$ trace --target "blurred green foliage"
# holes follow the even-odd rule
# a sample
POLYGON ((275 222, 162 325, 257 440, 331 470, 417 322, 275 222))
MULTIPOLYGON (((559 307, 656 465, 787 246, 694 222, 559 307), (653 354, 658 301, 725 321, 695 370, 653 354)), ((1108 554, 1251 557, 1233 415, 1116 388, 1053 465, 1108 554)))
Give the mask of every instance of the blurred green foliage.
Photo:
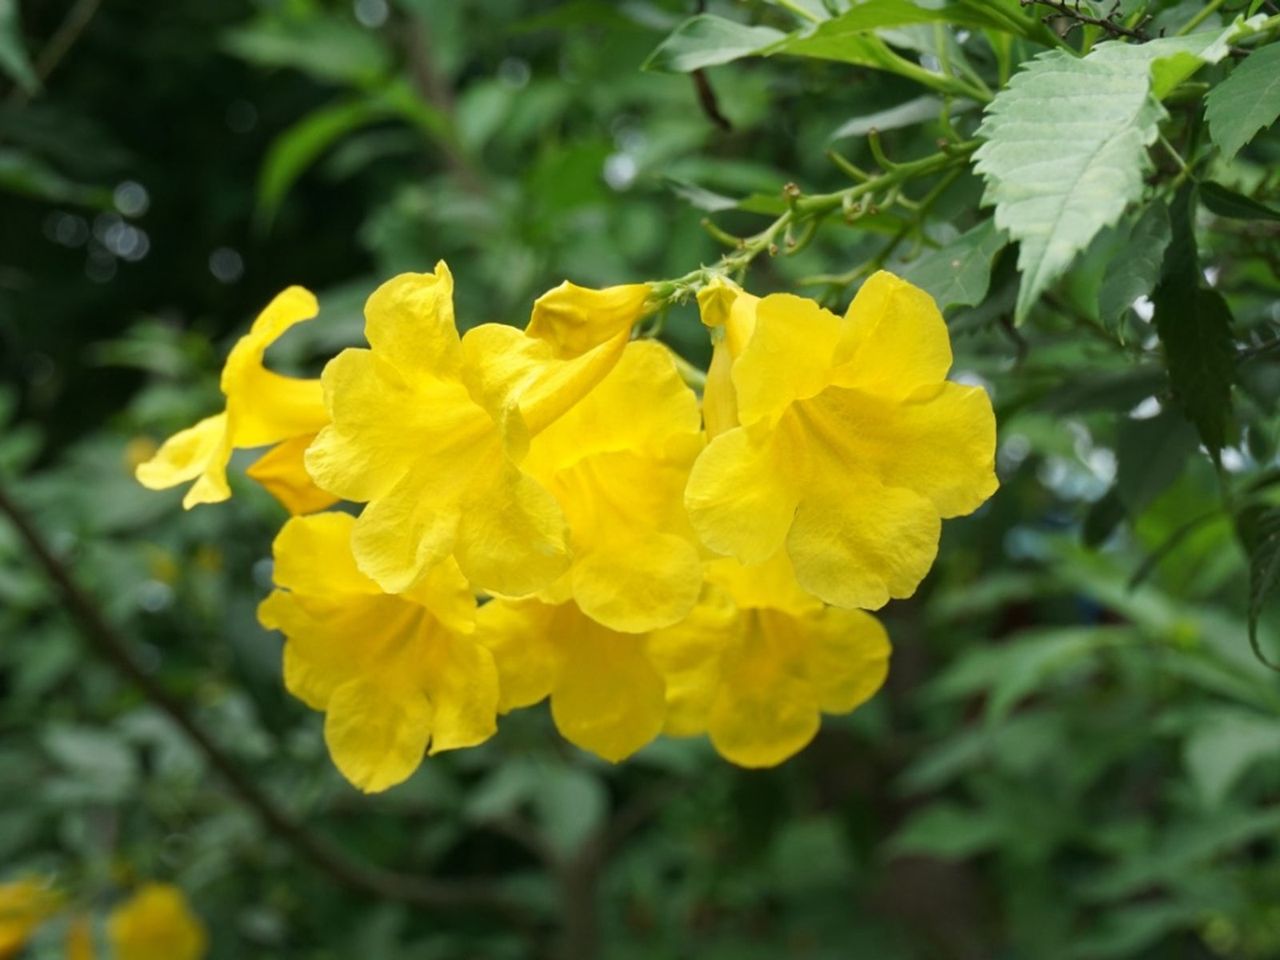
MULTIPOLYGON (((313 372, 336 348, 359 340, 361 297, 385 276, 448 259, 457 277, 460 322, 522 321, 532 296, 563 278, 599 284, 678 276, 720 254, 701 218, 745 234, 782 210, 783 183, 818 193, 847 183, 826 148, 870 166, 873 127, 891 158, 934 151, 943 95, 951 99, 951 122, 972 137, 982 111, 884 59, 961 63, 996 86, 1059 31, 1076 47, 1102 40, 1102 28, 1041 19, 1012 3, 958 4, 973 21, 895 27, 836 51, 808 38, 786 57, 738 59, 845 2, 709 3, 710 30, 682 0, 412 0, 0 3, 0 476, 144 662, 291 817, 374 863, 424 877, 482 881, 522 906, 521 920, 486 909, 422 909, 344 889, 256 820, 168 719, 90 650, 11 528, 0 526, 0 876, 54 875, 80 904, 97 911, 141 878, 176 881, 212 929, 213 958, 516 958, 548 956, 566 930, 611 958, 1265 958, 1280 955, 1280 682, 1250 649, 1250 609, 1266 655, 1278 621, 1264 594, 1279 570, 1275 523, 1280 135, 1264 131, 1232 161, 1208 160, 1198 210, 1121 199, 1022 327, 1012 324, 1020 276, 971 169, 949 182, 908 236, 891 210, 826 228, 797 256, 761 260, 750 280, 755 290, 802 287, 843 306, 861 265, 877 257, 929 288, 948 310, 960 376, 990 388, 1000 417, 1000 493, 975 516, 947 525, 938 565, 918 595, 885 611, 896 652, 888 688, 854 717, 830 720, 810 749, 775 771, 738 771, 698 742, 660 741, 618 768, 564 747, 540 710, 514 715, 485 747, 433 758, 404 788, 362 798, 329 767, 318 719, 281 688, 278 639, 257 626, 253 608, 270 585, 269 540, 283 516, 265 493, 241 481, 231 503, 181 514, 178 496, 144 492, 130 474, 150 443, 216 408, 216 371, 228 341, 275 290, 298 281, 319 291, 323 314, 279 345, 280 364, 313 372), (1193 227, 1236 338, 1218 463, 1169 398, 1163 353, 1141 299, 1172 282, 1166 250, 1193 227), (1020 16, 1026 36, 986 41, 983 17, 1020 16)), ((1117 15, 1171 33, 1197 15, 1206 30, 1275 5, 1125 1, 1117 15)), ((687 309, 668 316, 662 336, 695 363, 708 355, 696 318, 687 309)), ((1200 140, 1200 93, 1192 89, 1167 128, 1179 147, 1200 140)), ((1231 57, 1195 76, 1230 95, 1231 57)), ((32 957, 62 956, 56 923, 36 937, 32 957)), ((1235 150, 1259 112, 1253 101, 1226 133, 1235 150)), ((1179 176, 1171 156, 1153 148, 1151 181, 1179 176)))

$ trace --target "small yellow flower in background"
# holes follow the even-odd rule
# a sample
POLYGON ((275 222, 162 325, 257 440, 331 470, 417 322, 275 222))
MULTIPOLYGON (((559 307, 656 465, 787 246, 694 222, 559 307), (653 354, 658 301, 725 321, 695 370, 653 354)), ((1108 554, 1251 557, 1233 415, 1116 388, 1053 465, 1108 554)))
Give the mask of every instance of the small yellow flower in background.
POLYGON ((183 893, 175 887, 165 884, 149 884, 142 887, 129 899, 112 911, 107 924, 108 939, 112 948, 112 960, 199 960, 207 953, 207 934, 201 921, 192 911, 183 893))
POLYGON ((690 468, 702 445, 697 398, 682 380, 668 349, 652 340, 628 343, 615 368, 581 401, 533 440, 525 467, 558 499, 568 520, 573 558, 569 571, 539 598, 554 605, 573 598, 583 613, 613 630, 637 633, 676 623, 694 607, 701 585, 701 559, 681 499, 690 468))
POLYGON ((647 656, 664 677, 668 707, 664 731, 677 737, 707 733, 718 752, 732 762, 745 767, 765 767, 779 764, 805 747, 819 731, 821 714, 847 714, 872 697, 887 677, 890 648, 885 628, 869 613, 826 606, 799 588, 784 550, 769 561, 749 568, 729 558, 709 563, 703 601, 687 621, 648 636, 647 656))
POLYGON ((67 931, 65 945, 65 960, 95 960, 96 954, 93 937, 92 922, 88 916, 78 915, 70 921, 67 931))
POLYGON ((226 398, 225 409, 170 437, 151 458, 137 465, 136 478, 149 489, 166 489, 194 479, 183 500, 184 507, 224 501, 232 495, 225 474, 233 449, 280 445, 266 455, 267 462, 251 473, 294 514, 324 507, 335 499, 316 490, 305 472, 301 456, 311 438, 327 421, 320 382, 278 375, 262 366, 266 349, 288 329, 317 315, 316 297, 301 287, 290 287, 274 298, 232 349, 221 374, 221 389, 226 398))
POLYGON ((567 571, 571 558, 564 512, 549 491, 521 468, 532 437, 556 421, 607 375, 623 352, 632 323, 642 314, 648 288, 639 286, 596 291, 565 285, 539 299, 530 326, 537 336, 500 324, 484 324, 459 337, 452 308, 452 277, 442 261, 433 274, 403 274, 382 285, 366 303, 366 335, 371 349, 347 349, 327 365, 322 378, 331 424, 323 429, 306 454, 307 468, 320 487, 346 499, 367 504, 356 523, 352 541, 357 566, 389 593, 408 590, 425 572, 451 555, 476 589, 507 595, 529 594, 545 588, 567 571))
POLYGON ((0 960, 8 960, 17 956, 40 925, 56 913, 62 905, 62 897, 46 882, 33 878, 26 878, 0 884, 0 960))
POLYGON ((663 679, 648 658, 644 635, 615 632, 586 616, 572 601, 554 606, 535 599, 515 600, 494 599, 480 608, 478 637, 493 653, 500 679, 500 708, 503 713, 539 702, 549 696, 552 716, 561 735, 570 742, 611 762, 621 761, 654 739, 662 730, 666 708, 663 679))
POLYGON ((842 319, 806 299, 780 293, 757 299, 716 284, 700 298, 705 323, 719 328, 731 362, 729 377, 709 378, 716 434, 695 464, 685 496, 690 518, 704 545, 747 564, 762 563, 784 548, 805 591, 840 607, 878 609, 890 599, 910 596, 930 567, 937 550, 941 519, 969 514, 994 492, 995 419, 985 391, 945 381, 952 357, 946 326, 930 296, 883 270, 867 280, 842 319), (725 401, 731 385, 736 418, 730 418, 725 401))
POLYGON ((345 513, 328 512, 290 519, 274 541, 276 590, 259 606, 262 625, 285 633, 284 672, 287 689, 314 709, 325 711, 325 738, 333 760, 345 777, 365 792, 378 792, 403 781, 418 768, 425 753, 476 745, 494 733, 498 706, 498 676, 490 652, 475 641, 475 599, 455 562, 443 561, 404 595, 388 595, 356 568, 350 548, 355 520, 345 513))

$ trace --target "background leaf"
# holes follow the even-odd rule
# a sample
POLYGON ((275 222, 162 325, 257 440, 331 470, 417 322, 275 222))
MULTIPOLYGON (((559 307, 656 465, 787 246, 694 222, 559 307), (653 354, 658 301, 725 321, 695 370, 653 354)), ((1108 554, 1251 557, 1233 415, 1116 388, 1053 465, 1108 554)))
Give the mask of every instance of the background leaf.
POLYGON ((1272 43, 1253 52, 1240 63, 1225 80, 1210 91, 1205 101, 1205 113, 1211 136, 1227 160, 1233 158, 1259 131, 1275 122, 1280 115, 1280 43, 1272 43))
POLYGON ((758 53, 784 36, 780 31, 767 27, 746 25, 721 17, 708 14, 700 14, 685 21, 653 51, 643 65, 646 70, 683 73, 725 63, 758 53))
POLYGON ((1020 243, 1018 265, 1022 274, 1015 312, 1017 322, 1022 322, 1041 293, 1067 269, 1076 254, 1104 227, 1115 222, 1141 192, 1143 175, 1149 167, 1146 148, 1155 140, 1164 111, 1151 97, 1146 67, 1078 59, 1060 50, 1043 54, 1021 71, 987 108, 978 135, 987 140, 975 154, 976 168, 988 182, 983 202, 995 205, 995 224, 1020 243))
POLYGON ((981 302, 987 294, 993 260, 1007 244, 1007 239, 991 220, 987 220, 938 249, 926 254, 903 269, 904 277, 929 292, 943 310, 953 306, 970 306, 981 302))
POLYGON ((30 94, 39 89, 39 82, 24 44, 17 0, 0 0, 0 69, 17 83, 21 89, 30 94))

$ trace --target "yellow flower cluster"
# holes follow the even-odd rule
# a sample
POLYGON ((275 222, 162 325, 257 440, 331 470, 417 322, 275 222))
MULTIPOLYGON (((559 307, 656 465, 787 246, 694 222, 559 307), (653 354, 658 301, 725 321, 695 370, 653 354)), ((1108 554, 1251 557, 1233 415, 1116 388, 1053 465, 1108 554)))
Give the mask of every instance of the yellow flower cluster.
POLYGON ((146 884, 113 909, 105 920, 106 953, 99 953, 92 919, 85 913, 68 912, 65 896, 47 882, 32 877, 0 884, 0 960, 16 959, 39 929, 58 916, 66 914, 63 954, 67 960, 96 960, 100 955, 112 960, 201 960, 207 954, 207 936, 204 926, 191 910, 183 893, 174 886, 158 883, 146 884))
POLYGON ((277 298, 235 347, 222 378, 227 410, 169 439, 137 475, 157 489, 193 480, 185 505, 227 498, 226 466, 232 447, 270 447, 250 471, 294 513, 274 541, 275 589, 260 607, 261 622, 285 634, 285 684, 292 693, 325 715, 325 739, 337 767, 361 790, 378 791, 403 781, 429 753, 477 744, 494 734, 498 715, 548 699, 556 725, 566 739, 611 761, 621 760, 660 735, 708 735, 720 754, 745 767, 775 765, 804 747, 818 731, 821 714, 848 713, 873 695, 886 677, 890 644, 870 610, 913 593, 935 558, 942 519, 971 512, 994 492, 995 417, 984 391, 945 380, 952 359, 946 326, 929 295, 887 272, 869 278, 843 317, 789 294, 754 297, 721 277, 704 282, 697 299, 716 347, 701 398, 686 384, 669 349, 632 331, 654 305, 654 288, 643 283, 593 290, 565 283, 537 299, 526 327, 480 324, 460 336, 453 312, 451 274, 442 262, 433 273, 400 275, 379 287, 365 306, 367 349, 347 349, 329 362, 319 381, 289 380, 262 368, 263 351, 286 328, 315 314, 314 298, 294 287, 277 298), (340 499, 360 510, 318 512, 340 499))

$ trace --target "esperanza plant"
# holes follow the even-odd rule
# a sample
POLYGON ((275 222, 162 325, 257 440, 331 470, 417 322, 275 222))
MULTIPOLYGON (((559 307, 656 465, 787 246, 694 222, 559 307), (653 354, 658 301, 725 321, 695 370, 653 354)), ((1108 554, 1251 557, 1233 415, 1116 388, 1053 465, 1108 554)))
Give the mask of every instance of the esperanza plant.
POLYGON ((184 505, 226 498, 225 468, 230 447, 274 443, 275 472, 249 471, 279 497, 282 471, 295 477, 282 501, 294 514, 274 541, 275 589, 259 609, 261 623, 284 634, 285 687, 325 716, 325 738, 334 763, 355 786, 373 793, 405 780, 427 753, 476 745, 495 733, 498 714, 546 700, 564 738, 611 761, 620 761, 660 735, 706 735, 725 758, 745 766, 773 766, 802 749, 818 731, 821 713, 848 713, 876 693, 888 671, 886 630, 867 611, 913 593, 936 555, 941 519, 972 512, 994 492, 995 417, 985 390, 944 380, 952 359, 946 327, 930 295, 886 271, 871 275, 843 317, 791 294, 755 298, 713 267, 671 282, 590 289, 566 283, 537 298, 525 329, 488 323, 458 334, 449 269, 441 262, 432 273, 402 274, 379 286, 366 303, 366 349, 347 349, 329 362, 318 382, 283 379, 261 367, 262 349, 287 326, 315 313, 314 301, 295 287, 278 297, 233 351, 222 379, 229 409, 168 440, 137 474, 150 487, 198 478, 184 505), (670 303, 696 295, 716 348, 705 384, 662 343, 639 334, 640 321, 670 303))

